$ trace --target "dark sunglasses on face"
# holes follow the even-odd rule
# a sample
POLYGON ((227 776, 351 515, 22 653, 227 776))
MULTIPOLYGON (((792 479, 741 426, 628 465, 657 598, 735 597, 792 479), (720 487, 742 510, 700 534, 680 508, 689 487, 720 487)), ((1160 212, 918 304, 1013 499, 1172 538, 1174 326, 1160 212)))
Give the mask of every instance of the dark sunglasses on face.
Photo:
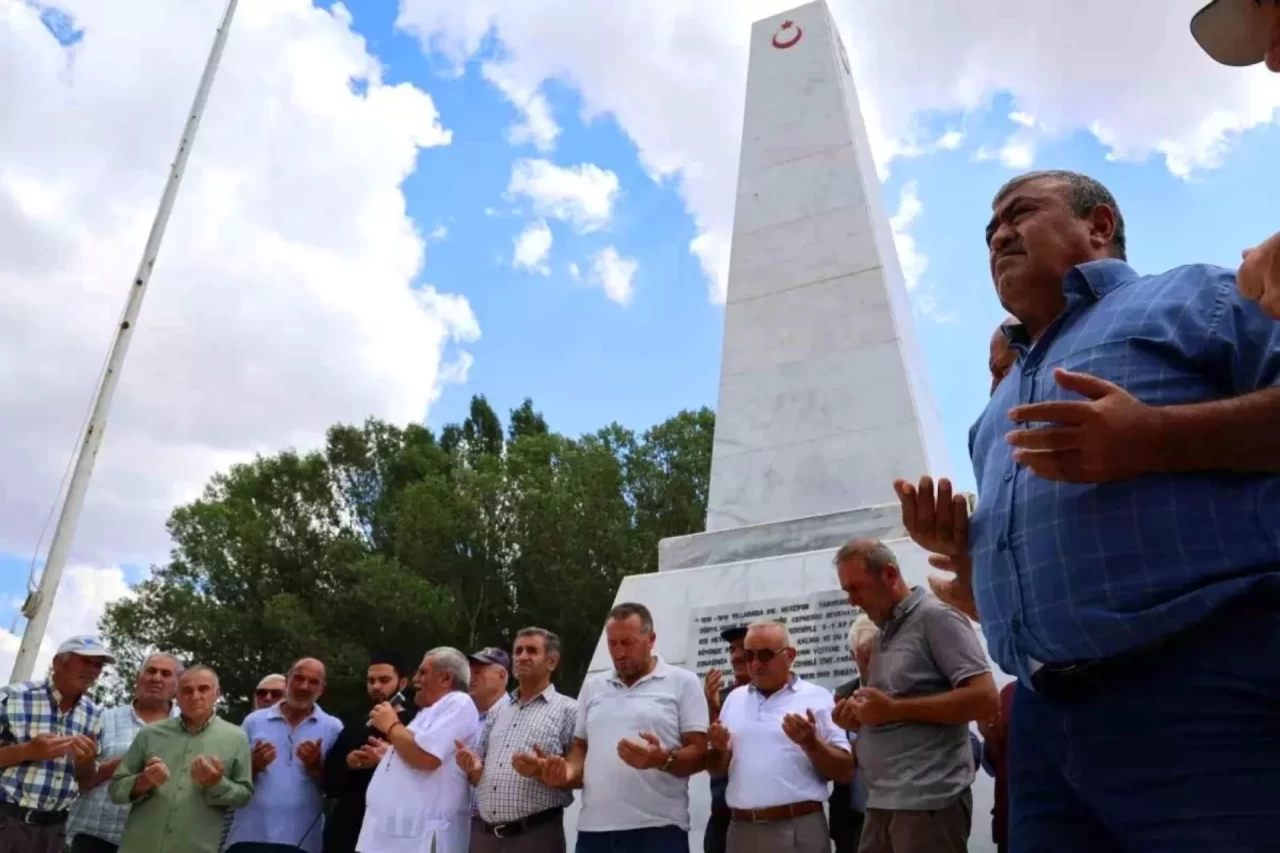
POLYGON ((779 650, 772 650, 768 649, 758 650, 744 649, 742 653, 745 660, 749 663, 758 661, 762 664, 768 664, 776 657, 782 654, 785 649, 779 650))
POLYGON ((255 692, 255 696, 260 699, 267 699, 278 700, 284 697, 284 690, 280 689, 257 689, 255 692))

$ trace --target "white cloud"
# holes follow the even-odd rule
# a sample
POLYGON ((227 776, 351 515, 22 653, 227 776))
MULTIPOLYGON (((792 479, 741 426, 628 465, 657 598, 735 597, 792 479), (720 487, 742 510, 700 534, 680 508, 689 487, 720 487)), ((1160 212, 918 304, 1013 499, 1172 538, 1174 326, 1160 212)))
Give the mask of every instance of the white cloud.
POLYGON ((936 147, 941 150, 956 150, 963 144, 965 136, 963 132, 956 130, 951 130, 944 133, 936 142, 936 147))
POLYGON ((1034 161, 1034 148, 1030 141, 1025 139, 1011 139, 998 151, 997 156, 1002 165, 1009 169, 1020 170, 1030 169, 1034 161))
POLYGON ((1036 121, 1035 117, 1026 112, 1018 111, 1013 111, 1008 117, 1010 121, 1021 126, 1030 128, 1036 126, 1036 121))
POLYGON ((616 174, 587 162, 574 167, 561 167, 542 159, 524 159, 514 164, 508 190, 508 194, 529 199, 536 214, 570 223, 579 233, 586 233, 598 230, 609 224, 619 191, 619 181, 616 174))
MULTIPOLYGON (((1080 0, 1074 3, 930 2, 913 5, 908 16, 896 0, 829 0, 847 44, 875 157, 882 169, 896 156, 915 156, 935 150, 921 119, 950 111, 988 110, 995 92, 1009 93, 1023 114, 1035 117, 1038 138, 1057 138, 1084 127, 1120 158, 1134 159, 1157 153, 1176 175, 1217 165, 1235 133, 1271 120, 1280 100, 1280 86, 1261 68, 1243 70, 1218 67, 1202 55, 1187 31, 1188 20, 1204 0, 1080 0), (1089 44, 1089 61, 1080 61, 1080 44, 1089 44), (1050 40, 1026 38, 1036 32, 1054 33, 1050 40)), ((516 3, 500 0, 442 3, 437 0, 400 0, 400 25, 455 63, 473 57, 495 32, 503 56, 504 70, 528 88, 552 79, 578 90, 586 118, 608 114, 635 143, 641 163, 656 180, 671 180, 695 222, 699 237, 690 244, 709 280, 711 299, 723 293, 722 275, 732 221, 750 26, 753 20, 791 8, 796 0, 569 0, 516 3)))
POLYGON ((448 238, 449 231, 448 226, 442 223, 438 225, 432 230, 428 236, 429 239, 435 241, 442 241, 448 238))
POLYGON ((537 82, 530 86, 521 82, 516 75, 521 71, 520 67, 507 63, 485 63, 481 69, 484 77, 497 87, 520 113, 521 119, 509 129, 507 138, 514 145, 531 144, 538 150, 545 153, 554 149, 560 128, 553 117, 551 107, 545 96, 537 91, 537 82))
MULTIPOLYGON (((125 565, 163 559, 169 545, 163 522, 174 505, 194 497, 214 470, 258 452, 318 446, 328 425, 379 416, 397 422, 419 420, 461 362, 456 346, 479 337, 477 321, 464 297, 412 285, 423 269, 425 241, 406 213, 401 184, 414 169, 420 151, 451 142, 429 95, 409 84, 388 85, 341 3, 323 11, 306 0, 264 0, 241 4, 125 366, 72 555, 73 564, 125 565)), ((85 36, 70 52, 45 29, 33 4, 0 2, 0 127, 0 360, 6 380, 0 384, 0 552, 28 553, 54 496, 145 239, 169 162, 223 7, 223 0, 61 0, 85 36)))
MULTIPOLYGON (((65 640, 78 634, 97 633, 99 622, 108 604, 129 596, 131 592, 122 570, 118 567, 98 568, 82 565, 70 565, 64 572, 35 665, 34 677, 42 677, 47 671, 57 647, 65 640)), ((12 669, 21 638, 21 627, 18 634, 0 628, 0 677, 7 679, 12 669)))
POLYGON ((579 281, 581 278, 581 272, 579 266, 576 262, 570 262, 567 268, 570 278, 575 281, 579 281))
POLYGON ((554 236, 545 220, 536 220, 528 225, 521 233, 514 238, 513 267, 545 276, 550 275, 549 258, 554 236))
POLYGON ((634 278, 638 268, 638 262, 633 258, 620 256, 615 247, 608 246, 594 257, 592 263, 592 281, 602 287, 608 299, 622 306, 629 306, 634 296, 634 278))
POLYGON ((898 209, 891 217, 890 222, 894 239, 905 281, 909 291, 914 291, 918 287, 921 277, 928 266, 928 259, 920 250, 913 235, 908 231, 923 212, 923 206, 918 195, 918 187, 916 181, 908 181, 900 190, 898 209))

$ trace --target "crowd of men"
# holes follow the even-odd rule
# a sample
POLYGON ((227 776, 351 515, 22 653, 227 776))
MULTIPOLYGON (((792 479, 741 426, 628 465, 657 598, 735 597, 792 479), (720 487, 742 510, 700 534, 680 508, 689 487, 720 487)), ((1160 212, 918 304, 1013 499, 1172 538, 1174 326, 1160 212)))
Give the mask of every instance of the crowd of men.
MULTIPOLYGON (((879 540, 854 540, 836 553, 834 576, 862 615, 848 638, 859 677, 833 692, 792 672, 796 654, 785 622, 766 620, 726 630, 734 683, 716 670, 701 677, 656 656, 654 619, 642 603, 617 604, 604 625, 612 670, 588 678, 575 700, 554 688, 561 641, 542 627, 518 631, 512 650, 432 648, 412 674, 390 657, 368 666, 369 714, 343 722, 322 711, 325 664, 309 657, 258 684, 252 711, 239 727, 218 718, 218 674, 161 652, 144 661, 127 705, 101 709, 86 696, 113 656, 96 637, 79 635, 59 646, 48 678, 0 688, 0 853, 283 853, 554 853, 565 850, 564 812, 581 789, 576 848, 581 853, 687 853, 690 775, 709 771, 713 806, 703 843, 706 853, 951 853, 965 850, 972 824, 971 786, 979 765, 996 777, 995 840, 1002 851, 1274 851, 1280 837, 1280 440, 1280 234, 1247 253, 1238 272, 1199 264, 1145 277, 1127 266, 1125 224, 1112 193, 1083 174, 1043 172, 1017 177, 997 193, 986 235, 996 293, 1010 316, 991 341, 991 400, 969 435, 979 496, 975 508, 945 480, 896 483, 906 531, 950 577, 929 579, 933 592, 906 584, 893 552, 879 540), (970 619, 981 622, 992 658, 1016 680, 999 692, 970 619)), ((1227 64, 1265 63, 1280 72, 1280 6, 1261 0, 1215 0, 1195 17, 1192 31, 1211 56, 1227 64)))

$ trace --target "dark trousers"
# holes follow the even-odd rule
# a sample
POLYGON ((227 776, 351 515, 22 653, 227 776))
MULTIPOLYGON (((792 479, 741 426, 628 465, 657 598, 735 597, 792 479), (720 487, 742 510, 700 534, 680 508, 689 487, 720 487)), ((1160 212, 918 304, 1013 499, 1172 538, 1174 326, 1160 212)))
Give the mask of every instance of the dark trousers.
POLYGON ((727 846, 727 837, 728 829, 731 819, 728 814, 719 816, 713 813, 709 819, 704 832, 703 843, 703 853, 725 853, 727 846))
POLYGON ((1010 853, 1197 853, 1280 849, 1280 610, 1272 602, 1248 603, 1190 633, 1187 641, 1081 696, 1053 701, 1019 684, 1010 723, 1008 765, 1010 788, 1009 846, 1010 853))
POLYGON ((117 853, 119 846, 92 835, 80 834, 75 836, 70 847, 71 853, 117 853))
POLYGON ((0 853, 62 853, 64 837, 64 825, 36 826, 23 823, 21 819, 10 813, 0 813, 0 853))
POLYGON ((676 826, 665 826, 630 830, 603 832, 578 832, 575 853, 689 853, 688 832, 676 826))

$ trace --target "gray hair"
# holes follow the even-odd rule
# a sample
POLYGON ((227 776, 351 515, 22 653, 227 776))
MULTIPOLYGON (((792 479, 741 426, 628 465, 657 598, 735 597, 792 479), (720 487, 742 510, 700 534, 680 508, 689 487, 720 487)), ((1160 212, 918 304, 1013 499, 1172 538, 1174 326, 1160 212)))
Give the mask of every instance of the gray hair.
POLYGON ((470 681, 470 665, 466 656, 456 648, 450 647, 437 647, 427 652, 424 658, 432 661, 433 667, 438 667, 452 675, 451 690, 468 693, 470 681))
POLYGON ((520 630, 516 635, 517 640, 522 637, 536 636, 542 638, 544 643, 544 650, 547 656, 555 655, 561 657, 561 641, 557 634, 546 629, 534 626, 530 626, 520 630))
POLYGON ((840 548, 834 559, 834 563, 837 567, 850 560, 855 559, 860 560, 871 574, 878 575, 882 574, 885 568, 891 565, 899 569, 897 560, 892 550, 880 540, 867 538, 863 538, 850 541, 840 548))
POLYGON ((274 673, 263 677, 258 683, 256 689, 262 689, 268 682, 276 680, 287 682, 287 678, 283 675, 274 673))
POLYGON ((609 613, 608 620, 624 620, 634 616, 639 618, 641 625, 641 630, 646 633, 653 633, 653 619, 650 611, 644 604, 627 602, 615 605, 609 613))
POLYGON ((218 675, 214 669, 208 665, 196 664, 185 669, 180 675, 179 679, 204 672, 210 673, 216 687, 220 690, 220 680, 218 675))
POLYGON ((749 623, 747 627, 748 633, 753 629, 761 629, 770 628, 778 630, 781 635, 784 648, 790 648, 792 644, 791 636, 788 628, 785 623, 772 619, 766 619, 762 618, 749 623))
POLYGON ((1074 215, 1082 218, 1089 215, 1100 205, 1107 205, 1115 214, 1115 229, 1112 239, 1114 257, 1126 261, 1126 236, 1124 220, 1115 197, 1104 185, 1089 176, 1066 170, 1043 170, 1030 172, 1011 179, 996 194, 992 203, 993 209, 1013 190, 1030 181, 1044 179, 1058 181, 1066 185, 1065 199, 1069 208, 1074 215))
POLYGON ((156 652, 146 656, 143 660, 138 672, 144 671, 148 665, 154 660, 158 658, 166 658, 173 661, 177 675, 180 676, 184 673, 185 669, 181 661, 176 655, 166 652, 156 652))
POLYGON ((859 651, 866 648, 876 640, 880 630, 866 613, 859 615, 851 625, 849 636, 850 651, 856 656, 859 651))

